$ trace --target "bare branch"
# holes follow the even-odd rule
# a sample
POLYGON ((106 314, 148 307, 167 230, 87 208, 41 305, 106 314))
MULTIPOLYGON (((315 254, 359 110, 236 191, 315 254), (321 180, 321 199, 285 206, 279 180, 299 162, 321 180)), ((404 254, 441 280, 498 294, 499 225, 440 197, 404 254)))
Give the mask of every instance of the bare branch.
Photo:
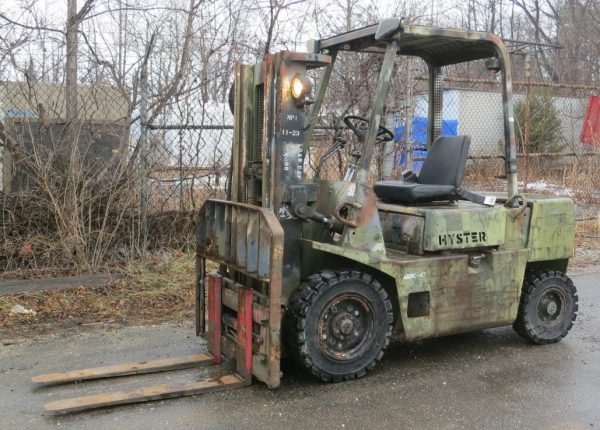
POLYGON ((15 25, 21 28, 27 29, 30 30, 37 30, 35 31, 41 30, 56 33, 63 35, 65 34, 65 32, 61 30, 44 26, 31 26, 26 24, 20 23, 9 18, 4 14, 0 12, 0 18, 13 25, 15 25))

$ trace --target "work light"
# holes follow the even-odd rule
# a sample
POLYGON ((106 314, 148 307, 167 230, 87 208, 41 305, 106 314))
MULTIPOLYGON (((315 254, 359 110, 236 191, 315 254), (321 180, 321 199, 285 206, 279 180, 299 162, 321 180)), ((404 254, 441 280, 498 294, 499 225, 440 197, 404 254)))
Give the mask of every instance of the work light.
POLYGON ((291 93, 294 99, 301 101, 306 95, 310 93, 312 86, 306 77, 296 74, 291 81, 291 93))

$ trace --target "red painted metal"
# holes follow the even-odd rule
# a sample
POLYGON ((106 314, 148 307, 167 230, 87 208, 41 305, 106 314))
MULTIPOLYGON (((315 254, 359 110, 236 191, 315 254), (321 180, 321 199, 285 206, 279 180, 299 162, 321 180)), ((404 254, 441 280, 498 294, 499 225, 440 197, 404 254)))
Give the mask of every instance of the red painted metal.
POLYGON ((600 97, 596 96, 590 96, 587 108, 580 139, 584 143, 600 147, 600 97))
POLYGON ((246 287, 240 287, 238 290, 238 301, 237 326, 238 326, 237 335, 236 368, 237 372, 247 383, 251 383, 252 373, 252 313, 253 289, 246 287))
MULTIPOLYGON (((254 346, 258 347, 258 357, 248 358, 244 356, 244 367, 248 368, 247 363, 251 363, 252 376, 267 384, 269 388, 276 388, 280 385, 281 371, 280 367, 281 351, 281 316, 283 249, 284 236, 282 227, 277 217, 270 209, 237 202, 208 199, 199 213, 199 223, 200 227, 197 251, 199 276, 202 276, 207 259, 226 267, 229 275, 222 277, 221 302, 224 312, 238 312, 239 288, 248 285, 254 285, 254 280, 266 284, 268 293, 267 301, 255 302, 252 307, 254 330, 254 346)), ((210 307, 204 297, 202 288, 209 289, 207 276, 205 283, 198 282, 196 293, 197 306, 196 315, 197 332, 200 333, 205 309, 207 324, 206 340, 213 338, 208 330, 215 320, 210 314, 210 307)), ((225 333, 232 331, 237 332, 237 325, 228 318, 226 331, 223 326, 221 354, 225 357, 238 361, 237 341, 225 333)))
POLYGON ((222 359, 221 341, 222 331, 221 315, 222 305, 221 294, 222 276, 214 273, 207 274, 206 284, 208 289, 208 311, 209 315, 208 326, 208 334, 207 338, 208 342, 208 349, 214 358, 214 363, 219 364, 222 359))

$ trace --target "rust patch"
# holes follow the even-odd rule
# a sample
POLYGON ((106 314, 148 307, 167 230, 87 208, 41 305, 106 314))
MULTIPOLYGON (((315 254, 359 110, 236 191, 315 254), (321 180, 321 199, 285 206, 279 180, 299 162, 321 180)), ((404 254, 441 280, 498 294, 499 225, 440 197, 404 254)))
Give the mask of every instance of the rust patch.
POLYGON ((373 191, 371 187, 364 187, 364 201, 363 206, 360 210, 357 217, 356 223, 358 227, 363 227, 370 224, 373 218, 374 217, 378 217, 377 200, 376 196, 373 191))

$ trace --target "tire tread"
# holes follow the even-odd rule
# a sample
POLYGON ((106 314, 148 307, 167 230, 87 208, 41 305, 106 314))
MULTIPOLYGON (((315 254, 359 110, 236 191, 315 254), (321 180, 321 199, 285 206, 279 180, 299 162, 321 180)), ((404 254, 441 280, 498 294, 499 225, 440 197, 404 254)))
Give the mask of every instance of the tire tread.
POLYGON ((303 282, 296 293, 292 298, 291 303, 292 317, 295 322, 293 326, 294 332, 291 337, 293 356, 316 377, 327 382, 335 382, 346 381, 363 377, 369 371, 373 369, 382 358, 385 350, 389 344, 392 330, 393 316, 392 306, 387 293, 380 283, 369 274, 354 270, 324 270, 308 277, 307 281, 303 282), (368 285, 380 296, 384 303, 386 311, 386 320, 388 324, 383 345, 375 358, 354 372, 342 375, 332 374, 316 366, 310 358, 306 342, 306 320, 309 309, 319 295, 340 281, 348 279, 353 279, 363 282, 368 285))
POLYGON ((559 271, 550 270, 534 272, 527 277, 522 288, 522 292, 517 317, 513 325, 515 332, 525 339, 536 344, 549 344, 558 342, 567 335, 577 317, 578 305, 578 297, 576 288, 570 278, 565 274, 559 271), (546 279, 557 278, 562 280, 565 284, 568 293, 572 294, 573 300, 573 313, 568 325, 565 329, 555 337, 550 339, 539 336, 535 326, 532 325, 527 317, 527 311, 531 305, 536 290, 546 279))

